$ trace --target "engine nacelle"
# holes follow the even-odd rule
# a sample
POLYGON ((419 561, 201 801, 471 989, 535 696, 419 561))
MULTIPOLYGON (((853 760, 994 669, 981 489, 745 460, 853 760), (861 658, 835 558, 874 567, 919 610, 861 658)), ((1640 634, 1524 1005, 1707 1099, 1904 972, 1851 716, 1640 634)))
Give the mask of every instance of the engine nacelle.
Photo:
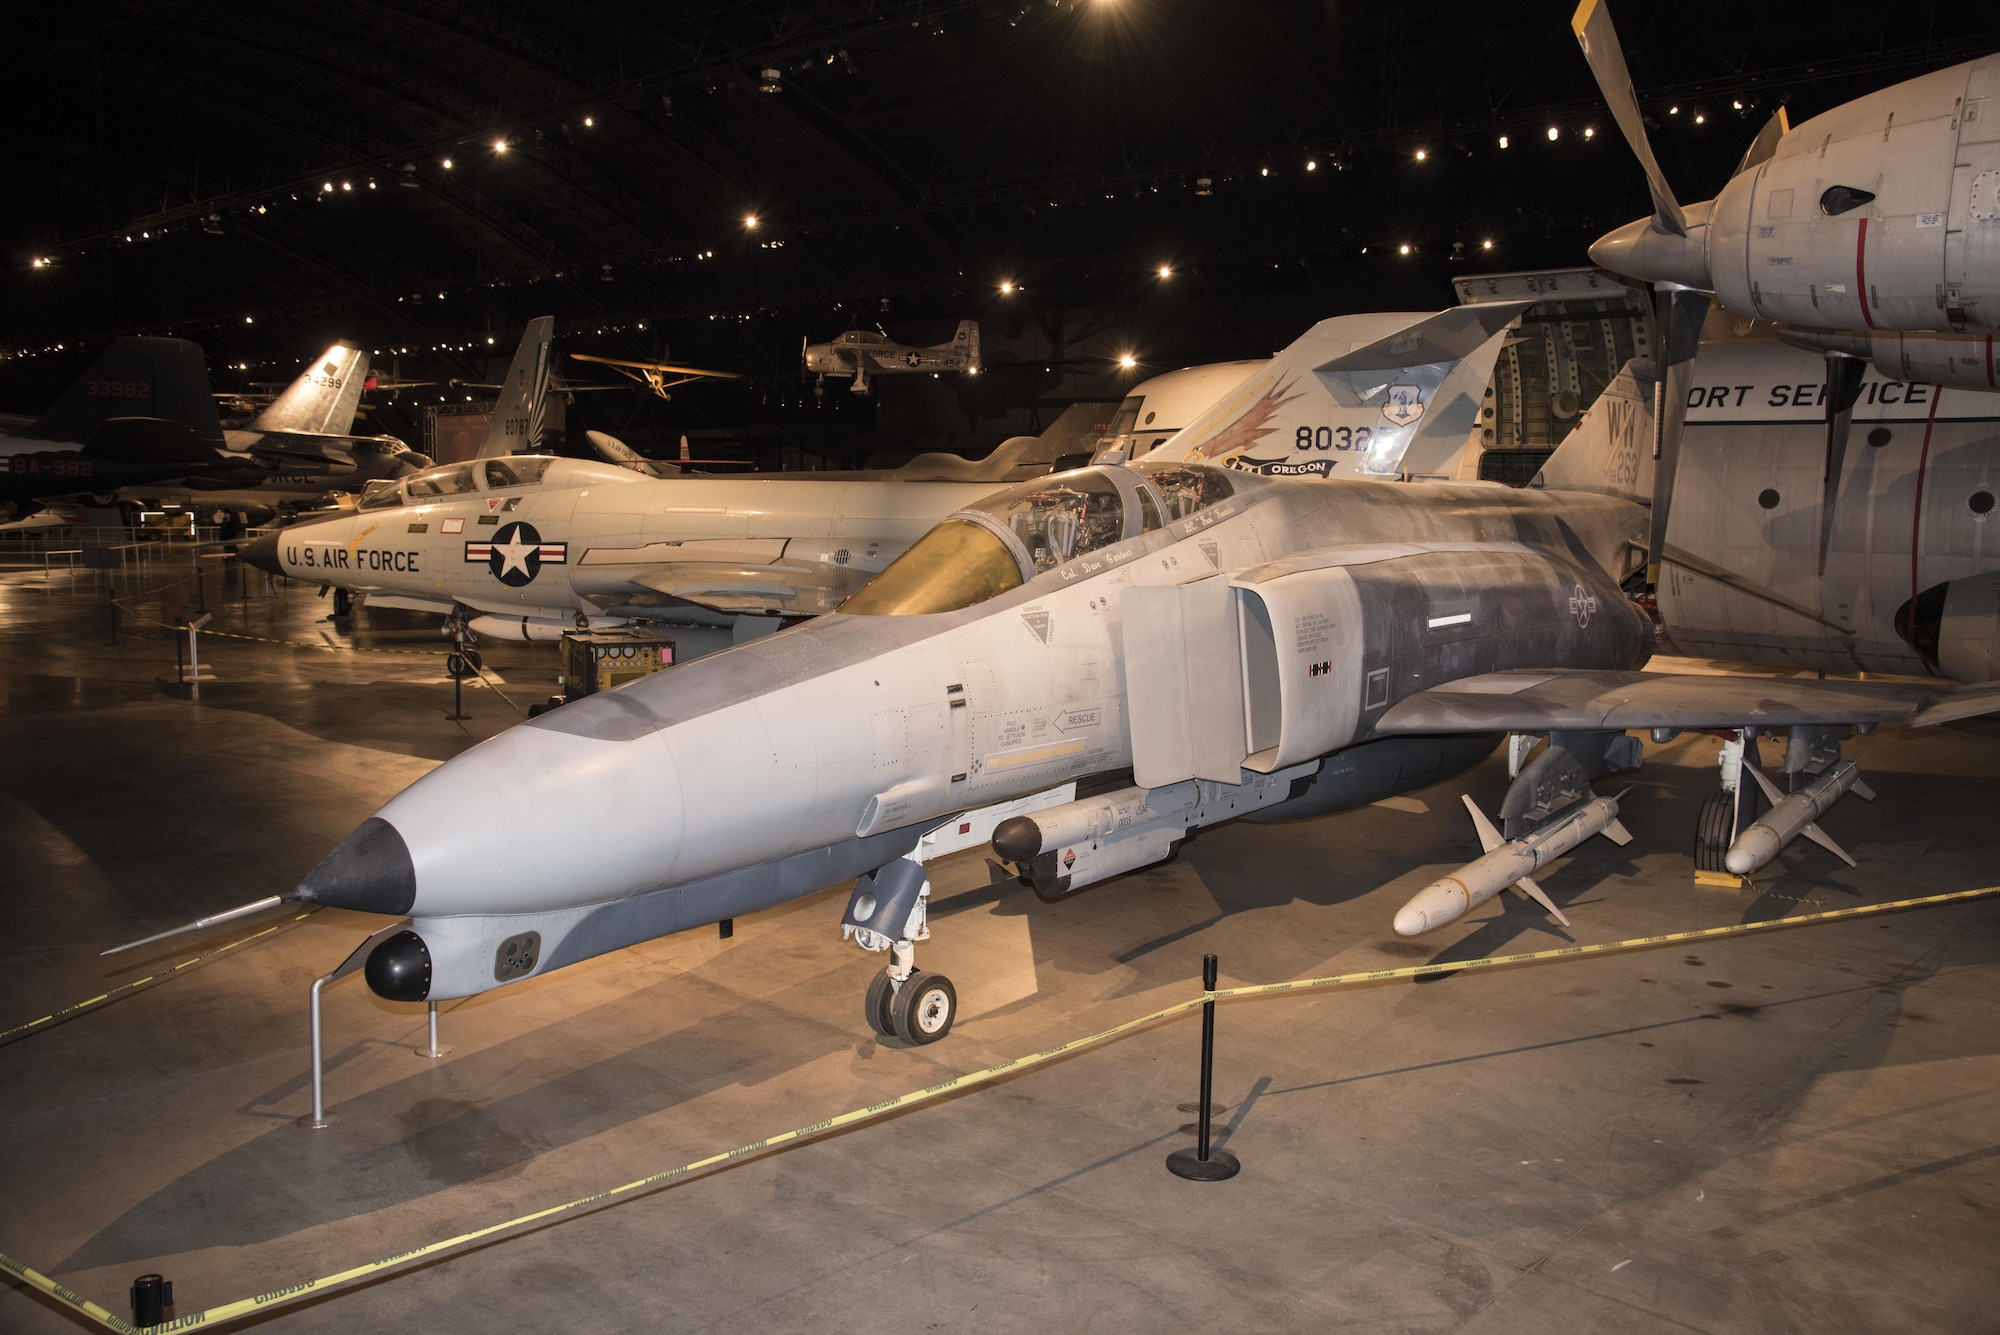
POLYGON ((2000 364, 1996 364, 1995 335, 1925 333, 1921 332, 1817 330, 1784 325, 1777 330, 1780 340, 1807 350, 1838 353, 1869 361, 1883 377, 1915 384, 1931 384, 1978 391, 1990 391, 2000 386, 2000 364))
POLYGON ((1901 607, 1896 614, 1897 628, 1934 671, 1959 682, 1978 683, 2000 679, 2000 570, 1932 586, 1901 607))

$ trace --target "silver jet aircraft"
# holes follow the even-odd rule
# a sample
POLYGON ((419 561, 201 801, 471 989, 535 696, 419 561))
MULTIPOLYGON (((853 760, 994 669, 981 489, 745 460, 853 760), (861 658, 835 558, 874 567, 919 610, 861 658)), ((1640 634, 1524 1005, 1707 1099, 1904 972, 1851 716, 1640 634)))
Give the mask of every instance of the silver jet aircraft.
POLYGON ((868 394, 871 376, 885 374, 960 372, 977 375, 981 368, 980 342, 977 321, 962 320, 950 342, 924 347, 901 344, 874 330, 849 330, 823 344, 802 344, 802 364, 805 372, 818 374, 814 392, 823 393, 825 376, 850 377, 852 393, 868 394))
MULTIPOLYGON (((1594 800, 1589 781, 1638 760, 1628 729, 1791 728, 1786 770, 1811 780, 1835 763, 1847 728, 1942 722, 2000 707, 2000 688, 1643 674, 1652 629, 1619 587, 1636 566, 1648 516, 1635 494, 1267 478, 1202 463, 1150 462, 1082 469, 1004 489, 950 515, 835 614, 550 712, 447 762, 385 805, 284 898, 409 918, 368 942, 366 977, 379 996, 406 1001, 468 996, 673 931, 754 912, 856 877, 841 923, 861 946, 889 954, 863 1002, 870 1024, 917 1044, 943 1037, 957 1008, 951 981, 916 969, 915 946, 929 935, 926 876, 910 855, 925 832, 974 810, 1093 779, 1112 790, 1002 823, 994 846, 1049 896, 1163 859, 1190 833, 1221 820, 1322 815, 1437 782, 1478 762, 1506 731, 1550 733, 1551 744, 1522 775, 1502 812, 1507 839, 1533 839, 1538 823, 1594 800)), ((1495 858, 1520 876, 1546 849, 1495 858)), ((1592 827, 1609 829, 1616 805, 1592 808, 1592 827)))
MULTIPOLYGON (((449 466, 371 490, 355 511, 296 525, 247 545, 243 558, 265 569, 367 596, 373 605, 459 616, 474 633, 552 640, 581 624, 615 624, 635 618, 729 630, 728 636, 693 636, 681 656, 777 627, 777 619, 832 611, 944 516, 1001 486, 1019 465, 1024 437, 978 462, 922 456, 893 475, 657 478, 582 460, 515 457, 449 466)), ((1340 468, 1379 479, 1456 469, 1506 327, 1526 304, 1498 302, 1430 314, 1343 316, 1319 323, 1244 384, 1225 414, 1208 414, 1195 454, 1230 459, 1255 446, 1307 441, 1304 459, 1275 457, 1255 466, 1314 475, 1340 468)))

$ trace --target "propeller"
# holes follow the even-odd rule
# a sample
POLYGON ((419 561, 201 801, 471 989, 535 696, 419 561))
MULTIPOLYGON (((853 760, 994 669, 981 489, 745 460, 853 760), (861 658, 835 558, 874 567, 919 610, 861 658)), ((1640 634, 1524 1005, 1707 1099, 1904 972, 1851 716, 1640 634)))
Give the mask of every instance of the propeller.
POLYGON ((1712 200, 1684 209, 1674 197, 1645 132, 1641 110, 1611 17, 1602 0, 1582 0, 1572 19, 1572 29, 1615 120, 1646 175, 1655 213, 1608 234, 1590 247, 1591 260, 1611 271, 1652 286, 1655 338, 1654 442, 1651 526, 1646 557, 1648 590, 1657 589, 1664 551, 1694 358, 1711 300, 1706 250, 1706 231, 1712 200))

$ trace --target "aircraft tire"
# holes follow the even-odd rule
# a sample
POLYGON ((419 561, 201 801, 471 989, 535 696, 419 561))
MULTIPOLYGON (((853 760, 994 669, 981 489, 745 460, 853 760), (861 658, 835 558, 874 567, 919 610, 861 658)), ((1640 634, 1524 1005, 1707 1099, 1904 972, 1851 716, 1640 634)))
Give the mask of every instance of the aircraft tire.
POLYGON ((913 1045, 924 1045, 941 1040, 948 1034, 956 1017, 956 989, 944 975, 917 971, 896 992, 891 1006, 896 1034, 913 1045))
POLYGON ((896 993, 886 967, 877 972, 866 990, 864 1005, 868 1020, 876 1035, 884 1038, 896 1036, 896 1026, 890 1009, 896 993))
POLYGON ((1710 795, 1699 810, 1694 855, 1694 866, 1697 871, 1725 871, 1724 858, 1731 843, 1734 818, 1735 794, 1719 791, 1710 795))

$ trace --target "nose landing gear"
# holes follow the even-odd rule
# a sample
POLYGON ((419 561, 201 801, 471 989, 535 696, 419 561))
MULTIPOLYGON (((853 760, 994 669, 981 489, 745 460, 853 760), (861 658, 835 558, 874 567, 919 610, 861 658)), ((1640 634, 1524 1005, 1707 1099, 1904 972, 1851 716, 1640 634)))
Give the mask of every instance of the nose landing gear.
POLYGON ((904 857, 857 879, 842 923, 844 935, 866 950, 890 953, 890 963, 872 978, 864 998, 864 1011, 873 1031, 880 1037, 897 1037, 915 1046, 935 1042, 947 1036, 957 1015, 956 988, 945 975, 917 970, 914 960, 915 942, 929 939, 927 904, 931 885, 920 863, 904 857))

